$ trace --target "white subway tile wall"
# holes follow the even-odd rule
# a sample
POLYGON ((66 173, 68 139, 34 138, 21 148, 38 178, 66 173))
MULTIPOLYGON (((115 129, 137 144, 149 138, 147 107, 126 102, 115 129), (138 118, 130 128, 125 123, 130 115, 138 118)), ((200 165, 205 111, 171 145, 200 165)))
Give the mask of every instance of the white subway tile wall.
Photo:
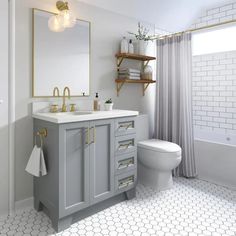
POLYGON ((197 28, 222 22, 229 21, 235 19, 236 19, 236 1, 233 2, 219 7, 218 7, 211 9, 208 10, 204 12, 203 13, 199 19, 190 27, 192 28, 197 28))
POLYGON ((193 57, 193 104, 194 122, 195 128, 197 128, 231 134, 236 134, 236 51, 230 51, 232 52, 227 52, 196 56, 193 57))
MULTIPOLYGON (((236 135, 236 51, 232 51, 228 52, 218 53, 196 56, 193 57, 193 103, 194 125, 196 129, 200 129, 208 131, 214 131, 218 133, 231 134, 236 135)), ((205 11, 202 15, 190 28, 196 28, 206 26, 213 24, 232 20, 236 18, 236 1, 229 4, 205 11)))

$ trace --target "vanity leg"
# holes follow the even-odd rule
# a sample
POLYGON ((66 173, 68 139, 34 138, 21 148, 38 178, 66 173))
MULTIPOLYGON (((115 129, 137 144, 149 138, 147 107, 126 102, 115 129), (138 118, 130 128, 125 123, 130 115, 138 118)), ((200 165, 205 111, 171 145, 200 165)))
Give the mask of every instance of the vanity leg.
POLYGON ((44 210, 43 209, 43 204, 36 198, 34 198, 34 209, 39 212, 40 211, 44 210))
POLYGON ((135 198, 136 194, 136 188, 134 188, 132 189, 125 192, 125 193, 127 200, 131 200, 131 199, 135 198))
POLYGON ((73 218, 70 216, 66 217, 63 217, 65 218, 59 219, 53 218, 52 221, 52 225, 55 231, 58 232, 62 231, 70 227, 72 223, 73 218))

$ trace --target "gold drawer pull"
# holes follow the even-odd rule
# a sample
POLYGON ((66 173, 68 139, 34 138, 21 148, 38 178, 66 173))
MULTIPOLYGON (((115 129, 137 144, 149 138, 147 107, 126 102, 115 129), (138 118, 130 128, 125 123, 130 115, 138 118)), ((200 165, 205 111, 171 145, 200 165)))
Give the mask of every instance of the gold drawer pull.
POLYGON ((127 178, 126 178, 119 181, 119 186, 118 187, 119 189, 127 187, 130 185, 132 185, 134 182, 134 176, 132 176, 127 178))
POLYGON ((128 128, 132 127, 132 123, 128 123, 130 124, 123 124, 119 125, 119 129, 122 128, 128 129, 128 128))
POLYGON ((123 160, 119 162, 118 170, 119 169, 121 169, 126 168, 132 165, 134 165, 134 163, 133 159, 129 159, 127 160, 123 160))
POLYGON ((133 143, 131 140, 129 143, 121 144, 119 145, 118 149, 123 149, 124 148, 128 149, 130 145, 133 145, 133 143))

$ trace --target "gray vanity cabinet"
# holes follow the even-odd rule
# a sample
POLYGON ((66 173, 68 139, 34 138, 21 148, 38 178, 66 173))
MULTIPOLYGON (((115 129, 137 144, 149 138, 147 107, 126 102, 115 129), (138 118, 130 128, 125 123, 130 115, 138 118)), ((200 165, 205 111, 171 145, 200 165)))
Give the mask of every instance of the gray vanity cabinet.
POLYGON ((111 197, 114 193, 114 133, 114 120, 102 120, 100 121, 90 122, 90 133, 91 131, 90 137, 92 137, 90 148, 90 203, 96 203, 111 197))
POLYGON ((59 126, 59 184, 59 213, 60 217, 66 216, 82 209, 89 206, 89 199, 90 157, 88 137, 89 127, 89 122, 83 122, 79 123, 64 124, 59 126))
POLYGON ((43 210, 50 216, 53 226, 56 231, 60 231, 65 229, 70 226, 73 221, 77 221, 89 215, 126 199, 132 199, 135 195, 135 189, 137 177, 137 161, 135 133, 135 117, 126 117, 128 118, 110 119, 59 124, 38 119, 34 119, 34 132, 36 133, 41 129, 47 129, 48 134, 44 141, 43 147, 48 173, 47 175, 39 178, 34 178, 34 204, 36 210, 43 210))
POLYGON ((65 216, 78 211, 86 207, 92 203, 96 203, 111 197, 114 193, 114 158, 110 158, 114 155, 114 120, 101 120, 101 121, 74 123, 60 125, 60 133, 59 137, 60 149, 60 183, 62 183, 59 187, 61 195, 59 205, 60 203, 60 216, 65 216))

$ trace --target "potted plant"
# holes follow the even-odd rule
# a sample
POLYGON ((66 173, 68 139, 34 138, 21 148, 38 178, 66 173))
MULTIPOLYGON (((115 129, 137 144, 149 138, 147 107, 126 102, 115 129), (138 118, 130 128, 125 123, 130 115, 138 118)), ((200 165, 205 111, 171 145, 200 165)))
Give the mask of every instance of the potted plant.
POLYGON ((146 55, 147 51, 148 42, 151 41, 158 39, 160 37, 157 35, 149 35, 149 29, 148 29, 141 25, 140 21, 138 24, 138 31, 137 33, 127 32, 130 34, 135 36, 135 37, 138 41, 138 53, 141 55, 146 55))
POLYGON ((111 111, 113 107, 113 103, 111 98, 105 101, 105 110, 107 111, 111 111))

